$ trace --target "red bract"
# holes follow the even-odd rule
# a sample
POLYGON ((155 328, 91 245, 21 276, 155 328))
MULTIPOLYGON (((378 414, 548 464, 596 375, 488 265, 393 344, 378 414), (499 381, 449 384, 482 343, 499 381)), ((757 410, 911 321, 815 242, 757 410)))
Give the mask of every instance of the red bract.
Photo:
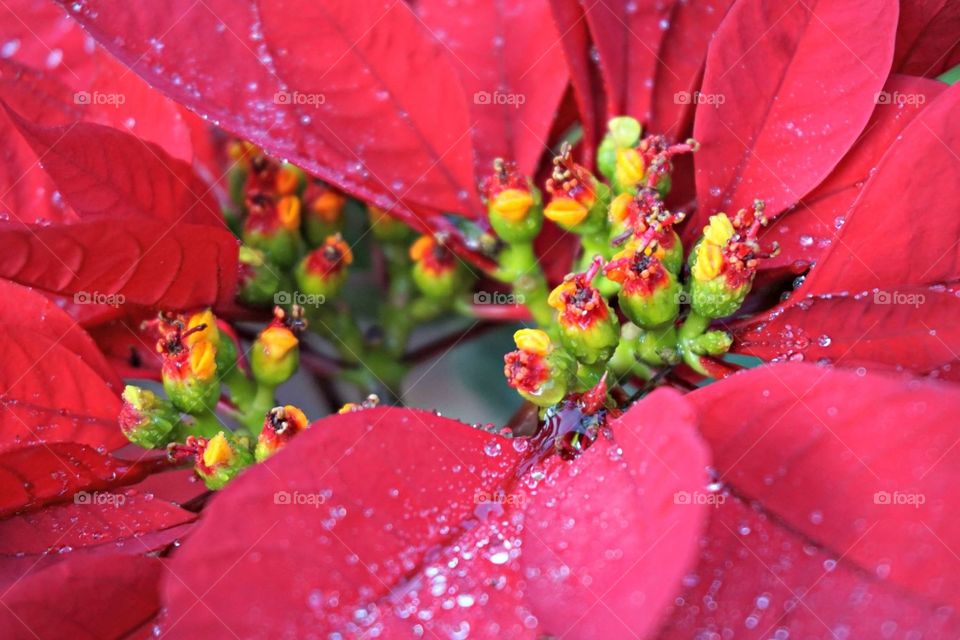
POLYGON ((960 595, 960 586, 953 571, 960 531, 951 510, 955 489, 956 435, 950 427, 957 422, 960 398, 954 387, 793 364, 763 368, 741 374, 689 395, 701 414, 703 436, 711 443, 719 481, 725 488, 704 539, 699 567, 683 580, 688 590, 678 598, 672 616, 662 635, 666 638, 712 638, 734 633, 752 638, 787 637, 956 637, 960 627, 951 613, 960 595))
POLYGON ((528 439, 504 439, 431 414, 397 409, 364 410, 318 421, 291 446, 238 480, 213 501, 202 524, 177 554, 164 587, 168 613, 161 626, 170 637, 231 634, 243 636, 340 632, 349 635, 471 634, 481 637, 537 638, 544 634, 591 638, 642 635, 654 628, 690 558, 706 507, 674 500, 675 492, 696 492, 703 484, 706 455, 693 431, 691 410, 676 393, 657 392, 610 425, 613 437, 603 436, 574 463, 547 457, 528 439))

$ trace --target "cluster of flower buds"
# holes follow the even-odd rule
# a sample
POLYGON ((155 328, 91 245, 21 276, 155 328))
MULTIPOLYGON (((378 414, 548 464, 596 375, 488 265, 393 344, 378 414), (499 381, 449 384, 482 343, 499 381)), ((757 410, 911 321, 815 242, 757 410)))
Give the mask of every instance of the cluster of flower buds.
POLYGON ((145 448, 166 448, 173 459, 194 461, 197 474, 213 489, 219 488, 246 466, 274 452, 307 424, 304 414, 292 406, 271 409, 275 386, 290 378, 296 369, 299 357, 297 332, 305 326, 298 306, 289 313, 277 306, 274 319, 253 341, 249 369, 238 358, 238 344, 232 330, 207 309, 188 315, 161 314, 156 320, 145 323, 144 329, 157 334, 157 349, 161 356, 160 375, 166 398, 149 389, 128 385, 123 392, 123 404, 119 419, 121 429, 130 441, 145 448), (230 414, 238 422, 236 430, 229 430, 214 411, 221 403, 230 408, 230 414))
MULTIPOLYGON (((543 331, 517 333, 517 350, 506 355, 505 373, 509 385, 534 404, 547 408, 586 393, 609 373, 648 377, 658 368, 684 362, 701 374, 707 374, 701 358, 720 356, 732 345, 729 334, 709 327, 711 320, 731 315, 739 309, 752 284, 758 260, 769 256, 759 251, 758 234, 765 222, 762 201, 730 218, 722 213, 713 216, 685 262, 684 247, 675 227, 685 219, 685 212, 671 210, 664 201, 671 185, 672 160, 677 154, 695 152, 699 145, 692 140, 672 145, 664 136, 643 136, 639 121, 628 117, 613 118, 598 151, 598 167, 609 187, 573 160, 568 145, 554 161, 554 173, 546 185, 549 198, 543 215, 580 236, 583 250, 575 271, 550 293, 547 301, 553 312, 547 323, 539 320, 543 331)), ((515 208, 526 210, 538 203, 524 179, 497 167, 487 197, 492 227, 504 241, 513 230, 504 224, 515 208), (493 195, 508 193, 499 204, 493 195)))

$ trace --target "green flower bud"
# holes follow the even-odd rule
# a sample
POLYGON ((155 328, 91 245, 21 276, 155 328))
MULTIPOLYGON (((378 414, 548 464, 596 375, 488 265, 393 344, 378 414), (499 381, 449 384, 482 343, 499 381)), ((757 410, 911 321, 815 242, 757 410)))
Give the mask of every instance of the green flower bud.
POLYGON ((196 473, 204 482, 208 489, 217 490, 222 488, 245 468, 254 462, 254 457, 250 450, 250 443, 248 438, 229 435, 222 431, 210 439, 196 438, 197 456, 195 468, 196 473))
POLYGON ((217 376, 216 348, 213 342, 203 333, 206 325, 197 325, 186 332, 182 332, 182 324, 177 324, 170 334, 162 338, 159 344, 162 356, 161 376, 164 389, 168 397, 179 410, 192 414, 199 414, 216 406, 220 396, 220 382, 217 376))
POLYGON ((678 317, 681 294, 681 287, 675 275, 667 270, 651 249, 639 250, 630 246, 615 257, 607 266, 605 270, 607 277, 621 284, 618 300, 620 308, 633 323, 644 329, 654 329, 671 323, 678 317))
POLYGON ((244 303, 258 306, 271 305, 275 303, 274 296, 285 286, 280 267, 269 263, 262 251, 243 245, 241 245, 239 254, 240 274, 240 282, 237 298, 244 303))
POLYGON ((347 277, 347 266, 352 263, 353 257, 349 245, 337 234, 326 239, 321 246, 310 253, 298 264, 295 270, 296 281, 301 292, 322 299, 335 297, 340 291, 347 277))
MULTIPOLYGON (((255 340, 250 353, 251 361, 251 371, 255 379, 261 384, 274 387, 288 380, 297 370, 299 363, 299 340, 290 326, 285 312, 277 306, 275 310, 275 318, 268 327, 263 330, 255 340)), ((293 316, 294 327, 301 320, 293 316)))
POLYGON ((147 449, 164 447, 177 437, 177 429, 180 424, 180 414, 173 404, 148 390, 127 384, 122 395, 123 404, 119 418, 119 425, 124 434, 131 442, 147 449))
POLYGON ((571 388, 577 368, 576 362, 569 354, 554 346, 548 334, 541 330, 533 329, 521 329, 513 335, 518 350, 506 354, 504 372, 509 386, 515 389, 528 401, 538 406, 547 407, 560 402, 571 388))
POLYGON ((591 283, 599 269, 601 261, 597 259, 586 273, 570 276, 550 293, 548 304, 559 312, 557 317, 561 340, 564 346, 579 362, 589 365, 608 361, 613 354, 619 342, 620 331, 619 320, 601 294, 591 283))
POLYGON ((329 237, 341 232, 344 222, 343 210, 346 202, 346 196, 321 183, 315 182, 308 186, 303 198, 305 210, 303 217, 303 226, 304 234, 310 246, 315 247, 320 246, 329 237))
POLYGON ((419 290, 427 297, 438 300, 451 300, 466 288, 468 281, 468 276, 459 259, 448 249, 431 236, 422 236, 410 246, 409 255, 413 262, 412 277, 419 290))
POLYGON ((244 243, 262 251, 270 261, 284 268, 291 267, 297 260, 302 250, 303 243, 299 229, 301 220, 300 209, 300 201, 298 197, 291 195, 280 198, 275 204, 270 196, 259 196, 248 199, 249 214, 244 225, 243 236, 244 243))

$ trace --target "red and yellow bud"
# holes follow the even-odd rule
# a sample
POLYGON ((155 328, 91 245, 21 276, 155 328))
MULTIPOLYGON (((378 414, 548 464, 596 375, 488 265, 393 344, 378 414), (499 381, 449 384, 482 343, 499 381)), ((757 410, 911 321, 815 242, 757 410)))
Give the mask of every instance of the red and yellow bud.
POLYGON ((494 161, 494 173, 482 183, 481 190, 488 209, 488 216, 492 227, 499 237, 508 243, 523 243, 532 241, 541 230, 543 217, 540 201, 540 193, 517 171, 516 164, 498 159, 494 161))
POLYGON ((145 448, 158 448, 166 446, 177 437, 180 423, 180 413, 170 402, 145 389, 127 384, 122 395, 123 403, 119 418, 119 425, 124 434, 131 442, 145 448))
POLYGON ((338 233, 325 239, 322 245, 306 256, 297 266, 295 270, 295 275, 300 291, 311 296, 319 297, 318 303, 338 295, 347 277, 348 267, 353 262, 353 255, 350 247, 338 233))
POLYGON ((461 263, 455 254, 433 236, 425 235, 417 239, 409 248, 409 256, 413 263, 412 277, 421 292, 428 297, 435 299, 451 299, 466 286, 466 275, 461 263))
POLYGON ((311 246, 318 246, 328 237, 341 231, 343 227, 343 215, 346 198, 343 194, 320 182, 314 182, 308 186, 303 198, 305 212, 303 216, 305 236, 311 246))
POLYGON ((242 244, 239 253, 239 284, 237 298, 243 302, 250 305, 260 306, 274 303, 276 294, 281 290, 284 275, 278 266, 270 264, 263 251, 242 244))
POLYGON ((612 118, 608 123, 608 130, 598 148, 597 159, 597 165, 602 175, 612 182, 616 182, 617 155, 619 151, 635 149, 639 141, 642 131, 641 125, 636 119, 626 116, 612 118))
POLYGON ((772 255, 761 253, 758 241, 759 229, 767 223, 763 213, 763 201, 756 201, 753 210, 741 209, 732 219, 722 212, 712 216, 691 256, 691 305, 699 315, 709 318, 717 318, 732 314, 739 308, 751 287, 759 259, 772 255))
POLYGON ((301 221, 300 208, 300 199, 296 196, 285 196, 275 200, 272 196, 260 194, 247 200, 248 216, 243 227, 243 241, 248 245, 264 252, 270 261, 282 267, 288 267, 293 265, 300 253, 302 242, 299 229, 301 221))
POLYGON ((265 460, 272 455, 296 435, 308 427, 309 423, 304 413, 292 404, 273 408, 267 415, 256 445, 254 455, 258 462, 265 460))
POLYGON ((277 306, 274 320, 258 336, 254 342, 251 352, 251 369, 254 377, 259 383, 269 386, 276 386, 289 379, 297 369, 299 364, 299 341, 294 330, 299 328, 302 321, 296 313, 290 316, 277 306))
POLYGON ((570 144, 565 144, 560 155, 554 158, 554 168, 552 176, 547 182, 547 189, 551 197, 544 211, 544 215, 565 229, 582 233, 591 233, 603 229, 606 225, 605 213, 609 200, 609 190, 604 184, 596 180, 589 170, 573 161, 570 144))
POLYGON ((217 376, 216 347, 205 333, 207 325, 200 323, 184 332, 184 321, 178 318, 173 322, 157 344, 157 350, 162 356, 161 376, 164 388, 169 398, 178 409, 187 413, 196 414, 214 407, 219 399, 220 391, 220 384, 217 376))
POLYGON ((209 489, 218 490, 222 488, 245 468, 253 463, 254 459, 249 450, 249 444, 246 438, 237 438, 222 431, 211 438, 188 438, 186 444, 180 448, 195 450, 195 471, 209 489))
POLYGON ((518 349, 505 355, 504 361, 504 373, 509 386, 517 390, 520 395, 532 403, 544 407, 550 406, 560 402, 567 393, 573 381, 577 363, 565 351, 554 346, 548 334, 539 329, 521 329, 514 334, 514 341, 518 349))
POLYGON ((570 275, 549 294, 548 304, 556 310, 561 339, 565 347, 581 363, 590 365, 607 361, 612 355, 619 341, 619 320, 598 289, 591 284, 601 265, 601 259, 596 259, 586 273, 570 275))
POLYGON ((677 277, 665 267, 653 247, 640 248, 632 244, 615 256, 605 269, 605 273, 608 278, 621 284, 618 300, 619 307, 633 323, 645 329, 655 329, 672 323, 678 315, 681 290, 677 277))
POLYGON ((282 162, 277 169, 275 179, 275 192, 281 196, 286 196, 293 195, 299 192, 305 184, 306 180, 306 176, 302 170, 291 163, 282 162))

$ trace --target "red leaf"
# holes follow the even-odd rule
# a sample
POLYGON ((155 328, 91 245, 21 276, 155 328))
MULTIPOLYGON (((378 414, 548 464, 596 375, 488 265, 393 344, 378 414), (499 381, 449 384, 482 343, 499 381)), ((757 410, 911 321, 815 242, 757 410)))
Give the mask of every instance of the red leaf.
POLYGON ((627 3, 610 0, 598 0, 585 9, 585 16, 597 51, 608 97, 607 106, 607 116, 630 115, 645 123, 649 119, 654 78, 658 65, 657 55, 664 38, 674 1, 662 2, 627 3))
POLYGON ((74 15, 103 46, 156 87, 235 134, 251 140, 278 156, 290 159, 324 179, 364 199, 389 207, 399 199, 408 205, 464 212, 475 195, 466 100, 441 46, 431 40, 405 2, 385 5, 373 0, 317 4, 296 0, 272 0, 259 3, 216 0, 199 4, 186 0, 133 6, 119 0, 88 1, 74 15), (227 73, 223 60, 235 61, 227 73))
POLYGON ((4 367, 0 368, 0 451, 34 442, 55 442, 68 441, 113 449, 127 442, 116 423, 120 408, 119 398, 81 358, 65 346, 39 334, 14 326, 4 326, 0 336, 0 350, 4 355, 4 367))
POLYGON ((0 309, 0 325, 33 331, 46 338, 65 347, 77 355, 118 394, 123 383, 110 366, 90 336, 81 328, 79 324, 50 299, 33 290, 0 279, 0 297, 5 303, 0 309))
POLYGON ((0 452, 0 518, 24 511, 33 511, 50 504, 72 500, 78 492, 100 491, 136 483, 165 466, 165 458, 142 461, 128 461, 104 454, 86 445, 69 442, 53 442, 36 444, 0 452))
POLYGON ((653 81, 653 95, 651 103, 651 115, 647 120, 649 133, 661 133, 676 139, 688 131, 689 122, 692 118, 694 101, 685 99, 698 88, 709 44, 716 30, 732 4, 732 0, 708 0, 700 2, 674 2, 668 21, 668 26, 657 53, 658 62, 653 81))
POLYGON ((952 471, 960 461, 953 426, 960 418, 960 396, 952 386, 913 382, 797 364, 756 368, 690 394, 701 414, 703 434, 714 448, 714 464, 730 494, 718 509, 705 542, 700 566, 686 581, 689 587, 676 610, 668 637, 685 638, 747 627, 744 637, 768 638, 779 627, 794 637, 827 637, 824 626, 840 637, 881 637, 892 634, 924 633, 924 637, 956 637, 960 627, 955 619, 946 620, 960 598, 955 549, 960 542, 960 525, 951 510, 957 488, 952 471))
POLYGON ((424 0, 417 3, 417 11, 431 32, 451 51, 452 61, 471 105, 477 173, 481 177, 491 173, 493 160, 498 157, 516 161, 522 174, 533 175, 539 159, 549 148, 547 137, 568 79, 565 69, 557 69, 555 58, 558 34, 554 26, 548 0, 529 0, 507 6, 485 0, 424 0))
POLYGON ((161 562, 155 558, 112 555, 79 558, 59 564, 25 578, 4 594, 4 607, 0 609, 0 635, 6 638, 30 638, 38 640, 58 640, 65 638, 80 640, 98 640, 124 637, 156 614, 160 607, 158 588, 162 567, 161 562))
POLYGON ((0 254, 0 276, 28 285, 63 294, 79 294, 83 301, 96 302, 105 296, 113 304, 128 303, 177 310, 229 301, 233 297, 237 279, 238 241, 227 230, 209 225, 179 224, 174 225, 149 219, 93 217, 67 226, 18 228, 0 226, 0 242, 6 250, 0 254))
POLYGON ((606 129, 605 114, 605 93, 599 69, 591 57, 591 39, 583 8, 577 0, 550 0, 556 28, 560 35, 560 40, 576 102, 579 108, 584 131, 584 144, 581 145, 582 161, 586 166, 592 166, 595 149, 606 129))
POLYGON ((60 191, 81 216, 108 215, 115 217, 141 216, 172 224, 184 222, 225 226, 220 210, 207 185, 201 181, 187 163, 171 157, 159 146, 113 128, 80 122, 54 127, 44 127, 33 124, 16 114, 10 113, 11 119, 34 150, 60 191))
POLYGON ((955 282, 960 276, 960 255, 956 252, 955 240, 960 234, 960 221, 952 204, 960 195, 960 163, 957 159, 960 148, 960 134, 954 125, 953 118, 960 103, 960 87, 954 86, 943 92, 904 129, 902 135, 877 164, 876 170, 853 205, 836 242, 808 277, 798 294, 819 295, 844 291, 857 292, 875 288, 955 282), (905 256, 900 260, 892 260, 890 256, 905 256))
POLYGON ((689 554, 703 512, 692 505, 668 505, 677 489, 693 489, 703 481, 704 451, 689 429, 689 411, 677 397, 664 393, 612 426, 621 446, 604 438, 572 464, 550 459, 541 464, 527 440, 509 441, 418 410, 378 409, 337 416, 319 422, 271 460, 251 470, 214 499, 200 525, 176 555, 172 569, 183 580, 169 580, 164 587, 171 620, 181 620, 166 631, 174 637, 218 632, 219 618, 229 619, 236 633, 247 636, 276 631, 355 634, 379 629, 387 638, 424 630, 441 635, 468 630, 479 637, 538 637, 537 629, 558 634, 574 625, 574 637, 588 637, 594 628, 623 628, 595 602, 602 595, 620 612, 627 601, 635 610, 622 612, 622 620, 637 634, 656 621, 689 554), (664 545, 675 551, 668 564, 650 550, 667 531, 676 537, 664 545), (683 411, 673 422, 648 419, 662 409, 683 411), (576 596, 557 614, 554 589, 576 596), (579 514, 552 507, 554 502, 579 505, 579 514), (215 615, 194 606, 199 592, 215 615), (655 460, 657 455, 679 475, 675 478, 655 460), (572 566, 569 575, 556 570, 561 562, 572 566), (252 589, 258 594, 253 608, 248 597, 252 589), (624 566, 635 565, 624 580, 624 566), (219 580, 229 567, 230 580, 219 580))
POLYGON ((877 105, 869 123, 853 148, 841 161, 827 179, 791 210, 776 220, 762 237, 762 242, 777 242, 782 249, 779 256, 761 262, 761 268, 768 269, 795 264, 799 270, 818 259, 832 242, 845 220, 846 214, 883 155, 909 123, 947 87, 942 83, 921 78, 893 75, 880 95, 885 99, 877 105))
POLYGON ((960 63, 960 45, 957 35, 960 30, 960 4, 954 0, 915 0, 902 3, 896 43, 893 68, 901 73, 930 77, 935 77, 960 63))
POLYGON ((644 637, 656 627, 684 572, 692 566, 696 553, 695 541, 706 519, 705 505, 676 499, 681 495, 702 494, 708 457, 692 426, 697 422, 688 403, 675 393, 659 390, 611 425, 616 441, 602 441, 571 465, 553 457, 544 467, 548 478, 530 497, 526 507, 521 562, 527 569, 527 597, 544 630, 557 637, 586 638, 644 637))
POLYGON ((693 136, 704 145, 695 158, 699 210, 688 228, 699 232, 708 216, 718 211, 749 207, 755 198, 764 199, 771 217, 799 200, 828 175, 863 130, 875 106, 875 95, 882 88, 890 66, 898 4, 891 0, 877 1, 825 0, 811 4, 777 1, 746 0, 735 5, 721 25, 709 49, 702 91, 703 102, 697 110, 693 136), (871 15, 871 29, 863 29, 863 15, 871 15))

